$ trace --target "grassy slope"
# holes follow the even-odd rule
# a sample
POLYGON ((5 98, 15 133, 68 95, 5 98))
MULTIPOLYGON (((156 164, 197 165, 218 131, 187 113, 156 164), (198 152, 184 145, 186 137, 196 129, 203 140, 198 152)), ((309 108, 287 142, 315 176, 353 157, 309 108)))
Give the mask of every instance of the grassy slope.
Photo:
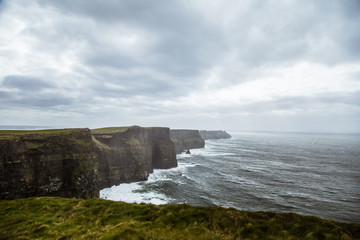
POLYGON ((107 127, 105 128, 91 129, 91 132, 96 134, 97 133, 101 134, 104 133, 112 133, 123 132, 127 131, 130 127, 107 127))
POLYGON ((49 134, 64 133, 68 132, 84 130, 84 128, 69 128, 65 129, 55 129, 37 130, 0 130, 0 135, 9 135, 13 134, 15 135, 34 134, 49 134))
POLYGON ((0 239, 34 239, 38 238, 51 239, 339 239, 339 234, 341 239, 360 239, 360 224, 348 224, 324 220, 316 217, 306 217, 293 214, 280 214, 264 212, 249 212, 223 208, 193 207, 184 204, 180 205, 165 205, 161 206, 142 204, 130 204, 103 200, 99 199, 85 200, 42 197, 44 198, 33 198, 5 201, 0 201, 0 239))
POLYGON ((72 132, 76 132, 86 130, 82 128, 69 128, 67 129, 57 129, 37 130, 0 130, 0 140, 3 139, 14 139, 18 138, 22 136, 31 135, 34 139, 36 135, 38 138, 42 138, 43 136, 52 135, 65 134, 69 134, 72 132))

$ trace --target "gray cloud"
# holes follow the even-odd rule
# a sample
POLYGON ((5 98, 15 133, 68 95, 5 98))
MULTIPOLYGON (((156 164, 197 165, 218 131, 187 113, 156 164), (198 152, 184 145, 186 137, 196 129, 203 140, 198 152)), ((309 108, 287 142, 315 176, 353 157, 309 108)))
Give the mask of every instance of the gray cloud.
POLYGON ((146 76, 139 76, 137 77, 132 77, 129 79, 125 78, 109 80, 109 82, 113 82, 113 85, 106 85, 101 83, 97 83, 92 87, 92 91, 96 94, 101 96, 105 96, 115 98, 130 98, 136 96, 169 97, 170 99, 171 95, 177 90, 173 90, 169 92, 166 90, 174 88, 171 84, 171 82, 167 82, 163 80, 159 79, 154 79, 150 77, 146 76))
POLYGON ((147 33, 156 39, 154 43, 148 47, 144 56, 138 57, 125 56, 124 53, 115 51, 113 46, 104 43, 101 37, 95 37, 96 32, 90 32, 91 38, 95 41, 90 42, 91 50, 85 54, 81 60, 87 65, 96 68, 105 66, 119 68, 151 68, 164 73, 183 77, 183 81, 192 81, 190 79, 215 64, 216 60, 221 56, 225 46, 222 40, 222 32, 202 19, 198 13, 194 11, 189 11, 184 3, 180 1, 158 1, 154 2, 150 1, 146 2, 140 1, 94 1, 90 4, 79 1, 58 1, 52 2, 44 1, 40 1, 42 4, 49 5, 61 10, 68 15, 81 16, 97 21, 101 24, 113 25, 114 30, 124 28, 135 31, 138 30, 147 33))
POLYGON ((13 75, 15 76, 6 76, 2 84, 4 87, 20 89, 20 90, 31 91, 38 91, 47 88, 53 88, 54 86, 50 83, 46 81, 37 78, 26 76, 19 76, 13 75))
POLYGON ((358 1, 349 1, 345 3, 342 1, 318 1, 314 2, 302 1, 296 1, 295 5, 282 2, 275 4, 268 2, 258 2, 254 1, 249 11, 239 15, 231 28, 234 33, 226 32, 230 37, 231 44, 238 55, 238 60, 250 67, 271 63, 276 64, 280 62, 290 62, 311 59, 325 63, 332 64, 355 59, 359 59, 358 51, 360 47, 355 43, 359 41, 359 32, 356 26, 360 19, 359 15, 347 14, 349 12, 354 12, 354 8, 358 8, 358 1))
POLYGON ((18 96, 14 96, 14 93, 4 92, 0 91, 0 97, 1 101, 0 105, 3 110, 8 109, 14 109, 12 108, 22 109, 25 111, 34 108, 42 108, 46 109, 59 107, 60 106, 69 105, 73 103, 73 100, 59 94, 41 94, 43 95, 30 94, 18 96))
MULTIPOLYGON (((83 116, 94 116, 93 124, 101 123, 101 117, 95 117, 97 111, 117 117, 114 112, 127 112, 121 116, 129 121, 148 118, 143 122, 129 123, 144 125, 160 121, 160 116, 177 126, 187 121, 178 120, 181 115, 192 114, 198 123, 211 124, 206 117, 225 115, 230 112, 244 111, 250 114, 267 114, 272 111, 293 111, 295 115, 314 109, 330 112, 327 108, 333 105, 350 107, 358 116, 359 91, 357 83, 359 76, 356 66, 360 60, 359 0, 303 1, 229 1, 225 3, 214 1, 198 1, 191 3, 183 0, 167 1, 113 0, 105 1, 95 0, 87 1, 73 0, 55 1, 33 0, 25 7, 21 1, 0 1, 0 20, 9 26, 0 23, 0 31, 5 33, 0 40, 0 64, 0 104, 3 109, 18 109, 33 108, 66 113, 62 106, 83 116), (198 102, 204 97, 223 89, 231 90, 243 83, 257 80, 285 66, 296 66, 304 63, 325 65, 328 72, 339 66, 349 66, 344 75, 344 81, 353 87, 335 93, 321 81, 316 87, 325 89, 316 94, 298 93, 290 97, 279 90, 279 96, 271 100, 258 100, 255 93, 247 104, 231 103, 223 96, 217 99, 215 106, 199 106, 198 102)), ((321 79, 330 75, 319 73, 321 79)), ((269 81, 281 77, 275 74, 269 81)), ((279 89, 283 86, 272 86, 279 89)))
POLYGON ((64 98, 63 96, 49 95, 43 95, 39 97, 34 96, 36 97, 25 96, 19 99, 9 99, 4 103, 10 104, 13 106, 15 106, 23 108, 33 108, 31 107, 38 108, 49 108, 56 107, 64 105, 69 105, 72 103, 71 99, 64 98))
POLYGON ((70 105, 73 101, 68 97, 62 95, 56 87, 57 86, 47 81, 38 78, 26 76, 21 76, 15 75, 13 76, 6 76, 0 85, 0 93, 1 105, 3 109, 10 109, 14 107, 19 107, 25 109, 29 107, 42 108, 47 108, 54 107, 62 105, 70 105))
POLYGON ((140 64, 136 62, 137 61, 122 55, 121 53, 111 52, 110 49, 100 49, 100 51, 96 52, 92 52, 84 59, 86 64, 89 65, 93 66, 94 68, 103 67, 112 67, 118 69, 127 69, 134 68, 140 64))
POLYGON ((323 111, 327 112, 331 112, 336 105, 346 106, 353 107, 360 107, 360 92, 350 94, 336 93, 333 94, 319 95, 315 97, 290 97, 280 98, 269 101, 263 102, 259 102, 247 105, 241 110, 257 113, 276 111, 290 111, 313 112, 319 112, 325 113, 323 111))

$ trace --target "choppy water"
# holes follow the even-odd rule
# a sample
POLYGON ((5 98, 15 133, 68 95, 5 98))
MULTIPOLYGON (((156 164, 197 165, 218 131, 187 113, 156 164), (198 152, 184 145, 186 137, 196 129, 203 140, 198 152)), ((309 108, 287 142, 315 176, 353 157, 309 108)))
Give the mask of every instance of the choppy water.
POLYGON ((225 207, 232 207, 243 210, 260 211, 293 212, 305 215, 314 215, 333 220, 352 222, 360 222, 360 135, 293 134, 257 133, 231 133, 234 138, 223 140, 208 140, 204 149, 193 150, 191 155, 182 154, 178 156, 179 167, 167 170, 155 170, 148 181, 121 185, 105 189, 100 192, 102 198, 132 202, 142 202, 158 204, 185 202, 192 205, 209 206, 219 205, 225 207))

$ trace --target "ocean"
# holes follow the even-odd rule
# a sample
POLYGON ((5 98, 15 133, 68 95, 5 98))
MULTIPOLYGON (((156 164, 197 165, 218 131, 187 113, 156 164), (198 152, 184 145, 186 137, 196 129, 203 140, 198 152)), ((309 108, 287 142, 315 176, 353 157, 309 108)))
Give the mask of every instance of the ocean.
POLYGON ((250 133, 230 132, 232 139, 207 140, 204 149, 192 149, 190 154, 181 154, 177 155, 179 167, 165 170, 156 170, 149 177, 148 181, 120 185, 104 189, 100 193, 100 198, 118 201, 160 204, 174 203, 176 204, 185 203, 196 206, 218 206, 235 208, 240 210, 286 212, 293 212, 303 215, 313 215, 327 219, 345 222, 360 222, 360 135, 320 134, 270 133, 250 133))

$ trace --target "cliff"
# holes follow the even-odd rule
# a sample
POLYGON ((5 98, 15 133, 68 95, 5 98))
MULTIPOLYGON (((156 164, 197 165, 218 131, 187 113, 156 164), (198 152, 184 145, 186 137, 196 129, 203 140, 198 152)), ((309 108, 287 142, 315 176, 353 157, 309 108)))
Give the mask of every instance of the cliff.
POLYGON ((177 163, 174 144, 170 139, 169 128, 145 128, 134 126, 133 127, 107 128, 91 130, 97 146, 97 153, 99 157, 99 189, 116 185, 121 183, 147 180, 149 173, 152 173, 154 168, 169 168, 176 167, 177 163))
POLYGON ((188 149, 201 148, 205 147, 205 143, 204 141, 201 137, 198 130, 172 130, 174 129, 170 130, 170 136, 175 145, 176 153, 179 154, 188 149))
POLYGON ((148 174, 152 172, 154 168, 167 168, 176 167, 177 163, 174 143, 170 139, 169 128, 143 128, 136 126, 132 127, 96 129, 92 131, 88 129, 73 129, 30 131, 0 131, 0 199, 14 199, 35 196, 51 196, 85 198, 98 197, 100 189, 125 182, 147 180, 148 174))
POLYGON ((25 131, 0 131, 0 199, 13 199, 34 196, 57 196, 66 197, 89 198, 98 196, 97 185, 97 160, 90 130, 88 129, 65 129, 61 130, 25 131))
POLYGON ((203 130, 199 131, 201 138, 205 140, 212 139, 227 139, 231 138, 231 135, 224 131, 210 131, 203 130))

